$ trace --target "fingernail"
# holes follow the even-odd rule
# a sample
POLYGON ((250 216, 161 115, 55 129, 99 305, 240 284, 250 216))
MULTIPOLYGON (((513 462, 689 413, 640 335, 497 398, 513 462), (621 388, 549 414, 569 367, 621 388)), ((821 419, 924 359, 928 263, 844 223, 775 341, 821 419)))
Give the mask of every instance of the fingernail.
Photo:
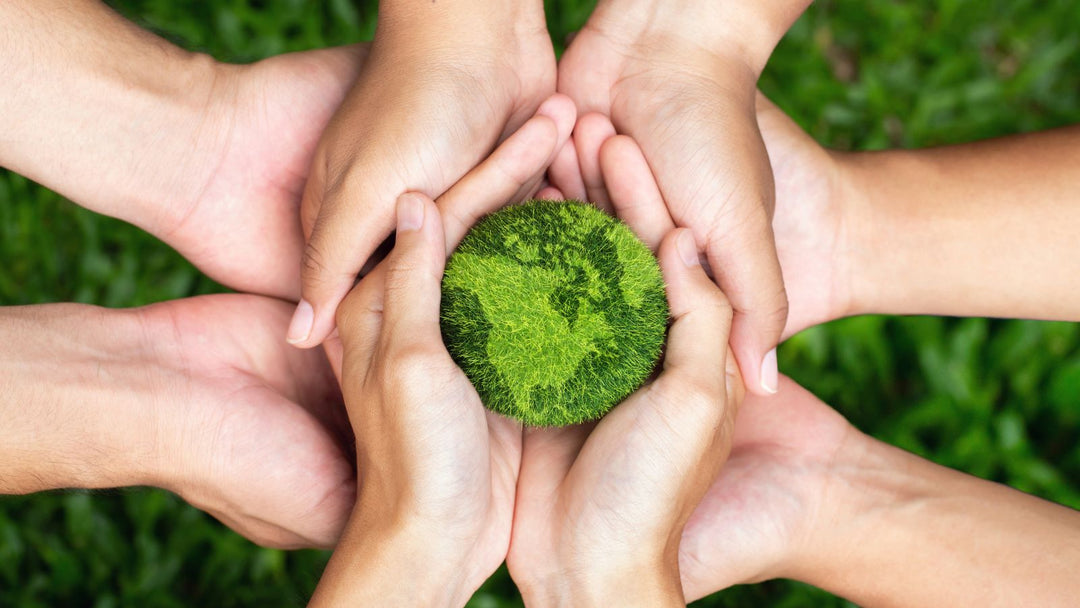
POLYGON ((775 394, 778 390, 778 373, 777 352, 776 348, 772 348, 763 358, 761 365, 761 385, 764 390, 771 394, 775 394))
POLYGON ((422 227, 424 219, 424 206, 422 201, 416 195, 406 194, 399 197, 397 208, 397 231, 401 232, 414 230, 418 230, 422 227))
POLYGON ((307 301, 302 299, 299 303, 295 311, 290 323, 286 339, 288 343, 295 344, 307 340, 311 333, 313 327, 314 317, 313 307, 307 301))
POLYGON ((699 255, 697 250, 696 243, 690 230, 684 230, 676 239, 676 246, 682 260, 687 267, 692 267, 700 265, 699 255))

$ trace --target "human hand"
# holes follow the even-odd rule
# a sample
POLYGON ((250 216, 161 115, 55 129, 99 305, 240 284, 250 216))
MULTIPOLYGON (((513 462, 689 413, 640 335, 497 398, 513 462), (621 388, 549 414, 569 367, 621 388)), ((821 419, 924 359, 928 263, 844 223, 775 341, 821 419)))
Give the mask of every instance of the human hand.
POLYGON ((663 240, 659 253, 674 321, 670 329, 662 374, 652 383, 637 391, 595 425, 557 429, 526 429, 512 542, 507 560, 513 578, 530 604, 602 605, 615 588, 621 596, 633 596, 641 605, 684 604, 679 577, 678 551, 683 526, 728 455, 735 411, 743 393, 742 381, 726 343, 732 309, 701 267, 691 233, 676 229, 663 240))
MULTIPOLYGON (((777 251, 790 305, 782 340, 806 328, 856 313, 851 291, 853 257, 859 245, 851 236, 853 223, 859 221, 847 184, 849 171, 843 157, 820 146, 765 96, 757 93, 757 119, 768 153, 776 185, 776 207, 773 222, 777 251)), ((675 227, 648 162, 636 142, 627 136, 615 134, 610 122, 601 115, 591 114, 580 119, 575 129, 576 154, 581 160, 581 178, 600 199, 614 203, 617 214, 641 226, 643 239, 655 248, 662 236, 675 227)), ((560 191, 547 196, 562 196, 560 191)))
POLYGON ((341 379, 356 437, 362 490, 350 524, 312 600, 312 605, 335 605, 344 602, 414 605, 462 605, 505 558, 509 542, 521 444, 521 425, 485 409, 469 380, 451 359, 443 344, 439 324, 442 270, 447 256, 478 217, 534 192, 556 151, 568 140, 575 119, 572 101, 560 95, 545 100, 534 117, 434 203, 419 193, 406 194, 399 200, 396 244, 393 253, 364 278, 338 309, 338 333, 326 341, 326 349, 341 379), (420 563, 426 572, 422 580, 399 581, 400 573, 414 571, 420 563))
POLYGON ((850 426, 839 414, 785 377, 776 399, 748 398, 738 413, 730 458, 685 527, 679 557, 686 598, 698 598, 729 586, 785 577, 814 585, 861 605, 920 606, 1017 605, 1068 606, 1077 593, 1076 567, 1080 562, 1080 513, 997 484, 942 467, 867 436, 850 426))
POLYGON ((323 352, 300 353, 281 343, 280 333, 288 323, 290 305, 277 300, 249 295, 216 295, 169 302, 138 309, 150 350, 158 356, 158 394, 155 399, 168 399, 169 411, 162 410, 161 428, 167 438, 159 447, 163 462, 174 461, 160 484, 258 544, 283 548, 328 547, 336 544, 356 495, 356 476, 350 458, 342 446, 351 446, 351 435, 334 377, 323 352))
MULTIPOLYGON (((574 99, 580 113, 596 112, 611 118, 617 132, 631 136, 640 144, 676 224, 691 229, 699 246, 703 247, 715 278, 730 299, 735 312, 731 343, 749 390, 763 394, 776 391, 777 373, 775 353, 787 315, 787 301, 772 234, 773 183, 766 151, 754 117, 756 79, 776 42, 808 1, 799 0, 758 5, 754 3, 676 3, 647 0, 610 0, 600 3, 559 64, 559 90, 574 99)), ((577 164, 589 175, 590 160, 565 151, 552 171, 552 183, 567 195, 606 204, 601 184, 575 178, 577 164)), ((590 146, 575 134, 575 146, 590 146)))
POLYGON ((323 353, 296 351, 279 342, 290 312, 287 303, 257 296, 215 295, 168 302, 137 309, 114 310, 71 304, 5 308, 3 328, 0 415, 6 433, 0 442, 0 460, 5 463, 0 493, 25 493, 67 487, 96 488, 148 485, 169 489, 259 544, 287 548, 332 546, 342 529, 355 496, 355 474, 340 445, 349 445, 348 428, 334 378, 323 353))
POLYGON ((132 25, 103 3, 89 0, 14 0, 0 4, 0 20, 11 35, 4 38, 0 64, 7 85, 0 97, 0 164, 43 184, 87 208, 135 224, 167 242, 214 279, 236 289, 298 300, 303 238, 298 215, 302 190, 320 134, 354 81, 366 52, 366 45, 289 54, 244 66, 222 64, 205 55, 188 52, 132 25))
MULTIPOLYGON (((169 201, 164 219, 149 229, 212 278, 234 289, 297 300, 300 294, 300 265, 304 244, 300 221, 300 201, 320 135, 356 78, 368 52, 367 44, 280 55, 246 66, 218 65, 214 88, 205 110, 205 131, 213 131, 206 151, 200 154, 195 167, 188 169, 190 186, 169 201)), ((157 162, 171 166, 177 159, 158 158, 157 162)))
POLYGON ((730 456, 685 527, 680 546, 680 570, 686 599, 692 601, 726 587, 789 576, 798 571, 803 561, 815 558, 815 547, 824 545, 834 515, 841 512, 847 499, 832 486, 859 459, 862 436, 838 413, 783 375, 777 397, 767 400, 750 395, 738 411, 730 456))
POLYGON ((437 197, 486 157, 496 144, 519 127, 555 89, 555 57, 545 25, 542 3, 532 0, 526 3, 427 3, 404 7, 389 1, 380 6, 380 21, 371 52, 358 81, 328 127, 317 150, 304 196, 302 219, 308 242, 301 269, 303 297, 287 336, 290 342, 302 347, 318 345, 333 330, 335 310, 378 245, 389 235, 393 224, 393 203, 402 192, 414 191, 437 197))

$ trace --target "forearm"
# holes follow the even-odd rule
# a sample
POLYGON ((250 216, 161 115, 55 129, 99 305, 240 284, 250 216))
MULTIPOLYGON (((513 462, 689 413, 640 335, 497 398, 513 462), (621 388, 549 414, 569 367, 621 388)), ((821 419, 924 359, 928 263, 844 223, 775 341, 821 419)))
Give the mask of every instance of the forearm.
POLYGON ((865 606, 1069 606, 1080 593, 1080 583, 1075 574, 1080 565, 1080 513, 995 484, 941 467, 869 438, 867 451, 857 463, 839 474, 830 500, 846 505, 830 512, 826 526, 829 530, 807 546, 812 548, 787 575, 811 583, 865 606))
POLYGON ((132 222, 152 231, 169 222, 167 206, 199 195, 189 191, 206 180, 195 170, 213 164, 195 161, 202 155, 216 153, 226 134, 207 118, 217 67, 208 57, 187 53, 128 22, 99 2, 88 0, 6 0, 0 4, 0 78, 5 84, 0 95, 0 164, 47 186, 88 208, 132 222))
POLYGON ((1010 317, 1080 321, 1080 291, 1075 280, 1080 274, 1080 241, 1075 237, 1080 224, 1080 162, 1075 152, 1080 145, 1080 126, 938 149, 857 154, 841 158, 848 178, 852 238, 860 244, 854 249, 852 291, 859 312, 1010 317))
POLYGON ((0 308, 0 429, 0 494, 22 494, 57 488, 97 488, 156 483, 158 429, 153 416, 153 403, 144 396, 153 392, 152 377, 137 363, 143 349, 138 319, 128 311, 112 311, 89 306, 67 304, 0 308))

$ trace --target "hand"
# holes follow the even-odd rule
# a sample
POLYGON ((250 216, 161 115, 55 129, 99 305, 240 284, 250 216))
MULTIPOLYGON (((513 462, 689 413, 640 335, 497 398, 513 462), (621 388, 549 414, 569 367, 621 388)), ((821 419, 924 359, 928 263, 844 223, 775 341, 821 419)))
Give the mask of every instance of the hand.
MULTIPOLYGON (((783 340, 808 327, 846 316, 855 312, 851 294, 852 252, 857 246, 850 236, 853 205, 846 190, 847 170, 840 157, 817 144, 777 107, 759 92, 757 102, 757 118, 768 152, 776 184, 776 209, 773 224, 778 254, 790 304, 789 312, 782 336, 783 340)), ((655 248, 663 235, 675 227, 650 167, 639 146, 628 136, 614 134, 614 129, 606 118, 593 114, 582 117, 575 128, 576 154, 581 159, 581 175, 605 200, 616 201, 615 212, 641 227, 643 238, 655 248)), ((552 189, 543 194, 550 197, 562 197, 562 191, 552 189)))
POLYGON ((355 495, 355 472, 340 446, 351 444, 341 399, 327 361, 320 353, 301 353, 281 343, 279 333, 288 321, 289 305, 257 296, 217 295, 175 301, 137 309, 111 310, 70 303, 0 309, 0 387, 0 420, 5 431, 0 441, 0 462, 5 463, 0 492, 20 494, 60 488, 101 488, 147 485, 170 489, 259 544, 287 548, 331 546, 339 536, 355 495))
POLYGON ((132 25, 102 3, 88 0, 10 0, 0 5, 0 20, 11 35, 0 41, 0 69, 9 85, 0 96, 0 165, 30 177, 89 209, 133 223, 167 242, 211 277, 235 289, 297 300, 303 240, 299 219, 300 197, 320 134, 355 79, 367 50, 364 45, 283 55, 247 66, 222 65, 208 56, 186 52, 132 25))
POLYGON ((248 295, 216 295, 162 303, 137 310, 146 340, 146 351, 155 354, 147 366, 155 392, 146 402, 157 403, 160 413, 156 427, 164 438, 157 449, 166 471, 155 484, 170 490, 260 545, 284 548, 329 547, 337 542, 356 496, 356 478, 350 459, 340 446, 352 443, 335 379, 322 352, 298 352, 279 341, 289 319, 290 305, 276 300, 248 295))
POLYGON ((469 380, 451 359, 442 342, 439 324, 442 270, 447 256, 479 216, 533 193, 557 150, 568 140, 574 121, 573 104, 566 97, 554 96, 543 103, 537 113, 490 156, 435 202, 415 192, 400 197, 396 243, 392 254, 361 281, 338 310, 339 336, 327 340, 326 348, 341 379, 358 445, 358 469, 364 483, 351 522, 311 602, 314 606, 343 604, 462 605, 505 558, 509 542, 521 446, 521 425, 485 409, 469 380), (423 567, 423 579, 399 580, 403 572, 413 572, 423 567))
POLYGON ((753 583, 790 575, 800 560, 808 557, 831 524, 829 515, 840 509, 830 483, 841 478, 847 459, 858 459, 858 438, 863 437, 838 413, 786 377, 781 377, 780 390, 775 399, 748 397, 738 412, 730 457, 686 525, 680 547, 680 568, 685 596, 691 601, 732 585, 753 583))
MULTIPOLYGON (((205 118, 207 130, 223 134, 213 137, 212 150, 198 156, 199 165, 191 170, 189 197, 179 196, 170 200, 165 221, 151 230, 212 278, 238 290, 297 300, 300 294, 299 264, 304 246, 300 220, 300 201, 319 137, 354 80, 368 51, 367 44, 282 55, 247 66, 217 66, 218 74, 205 118)), ((160 158, 162 164, 174 164, 176 159, 160 158)))
POLYGON ((423 3, 406 8, 387 1, 380 8, 380 21, 369 59, 356 85, 321 138, 304 196, 302 217, 308 242, 301 269, 303 294, 287 338, 302 348, 317 345, 333 330, 335 310, 367 260, 392 229, 394 200, 405 191, 421 192, 433 197, 440 195, 489 154, 496 144, 518 128, 555 89, 555 57, 544 23, 542 3, 532 0, 525 3, 423 3))
MULTIPOLYGON (((639 142, 676 224, 693 230, 698 245, 704 248, 714 276, 731 301, 735 312, 731 344, 749 389, 764 395, 776 391, 777 375, 775 352, 787 316, 787 300, 772 235, 773 183, 768 158, 754 118, 755 82, 772 48, 800 9, 787 7, 807 2, 768 3, 759 9, 755 3, 657 3, 650 0, 614 1, 602 2, 567 51, 559 66, 559 90, 575 100, 580 113, 596 112, 609 117, 618 133, 629 135, 639 142), (766 20, 748 9, 780 12, 766 20)), ((588 175, 592 160, 564 152, 552 172, 552 183, 567 195, 607 203, 602 184, 573 178, 577 164, 588 175)), ((590 146, 575 134, 575 147, 590 146)))
POLYGON ((858 247, 852 237, 852 202, 845 185, 847 179, 841 156, 820 146, 779 108, 759 92, 757 96, 757 121, 769 155, 776 186, 776 210, 773 222, 777 251, 790 304, 788 317, 782 336, 783 340, 806 328, 853 314, 855 310, 851 291, 853 251, 858 247))
POLYGON ((691 233, 676 229, 663 240, 659 253, 674 322, 670 328, 663 371, 656 381, 636 392, 595 425, 562 429, 526 429, 512 543, 507 561, 511 574, 529 603, 605 604, 614 589, 644 605, 684 604, 679 578, 678 549, 683 526, 728 455, 735 412, 744 390, 727 342, 732 309, 701 267, 691 233))
POLYGON ((776 399, 748 398, 737 418, 731 456, 684 530, 680 558, 683 585, 688 598, 698 598, 729 586, 785 577, 815 585, 860 605, 931 606, 1017 605, 1068 606, 1080 588, 1074 575, 1080 560, 1080 515, 1075 510, 939 466, 860 433, 813 395, 784 377, 776 399))

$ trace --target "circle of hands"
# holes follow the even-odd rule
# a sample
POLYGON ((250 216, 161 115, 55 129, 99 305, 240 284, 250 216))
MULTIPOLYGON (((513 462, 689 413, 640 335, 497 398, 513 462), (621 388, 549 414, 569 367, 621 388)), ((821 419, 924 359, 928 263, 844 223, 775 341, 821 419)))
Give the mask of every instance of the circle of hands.
POLYGON ((754 68, 722 69, 716 54, 653 41, 598 10, 558 64, 545 29, 518 29, 511 42, 484 40, 427 49, 397 45, 392 22, 368 45, 296 53, 229 70, 207 112, 214 130, 226 134, 198 189, 152 230, 210 276, 246 294, 213 295, 152 305, 137 312, 146 335, 166 338, 154 351, 176 404, 162 451, 180 454, 171 474, 153 479, 261 545, 339 547, 339 554, 378 540, 400 539, 444 562, 459 604, 504 561, 524 593, 596 571, 636 588, 648 584, 627 574, 649 569, 688 601, 734 584, 770 579, 814 540, 811 517, 827 517, 828 471, 840 449, 859 436, 839 414, 775 371, 775 344, 803 328, 845 315, 848 296, 832 263, 845 235, 831 177, 835 160, 756 90, 754 68), (438 323, 440 277, 446 257, 475 220, 503 205, 536 196, 590 200, 626 222, 659 255, 673 316, 662 372, 596 424, 564 429, 527 429, 487 411, 442 344, 438 323), (396 226, 396 246, 378 265, 369 261, 396 226))

